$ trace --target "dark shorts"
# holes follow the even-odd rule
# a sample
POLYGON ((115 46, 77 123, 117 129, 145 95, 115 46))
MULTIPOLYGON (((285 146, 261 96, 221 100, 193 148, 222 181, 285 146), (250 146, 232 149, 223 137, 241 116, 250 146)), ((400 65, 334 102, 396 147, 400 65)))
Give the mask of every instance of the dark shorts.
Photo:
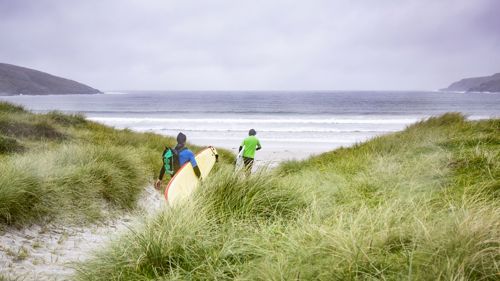
POLYGON ((253 158, 243 157, 244 164, 246 169, 249 170, 251 170, 254 162, 254 159, 253 158))

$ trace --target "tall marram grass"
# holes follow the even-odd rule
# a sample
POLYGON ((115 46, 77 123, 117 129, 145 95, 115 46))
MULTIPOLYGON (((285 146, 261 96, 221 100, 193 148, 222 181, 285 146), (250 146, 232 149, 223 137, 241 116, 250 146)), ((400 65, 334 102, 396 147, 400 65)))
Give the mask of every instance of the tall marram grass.
MULTIPOLYGON (((144 134, 125 130, 118 130, 86 120, 83 115, 70 115, 55 111, 44 114, 34 114, 17 105, 0 102, 0 227, 10 224, 23 225, 41 220, 58 219, 69 220, 77 223, 93 221, 106 217, 112 209, 129 210, 135 207, 137 199, 143 187, 147 185, 157 173, 161 165, 161 153, 166 145, 173 146, 174 142, 173 138, 148 133, 144 134)), ((221 149, 221 162, 228 162, 235 158, 221 149)), ((191 147, 196 151, 201 148, 191 147)))
POLYGON ((53 150, 36 153, 30 153, 20 156, 6 158, 1 164, 0 185, 0 221, 6 223, 22 223, 30 219, 38 219, 46 215, 63 214, 69 216, 98 218, 103 207, 102 199, 119 208, 129 209, 133 207, 139 192, 146 179, 147 174, 139 161, 139 157, 132 150, 125 153, 117 147, 100 147, 85 145, 66 145, 53 150), (74 207, 81 212, 73 212, 74 207))
POLYGON ((8 137, 5 137, 0 135, 0 155, 3 154, 11 153, 16 152, 20 152, 24 150, 24 148, 16 139, 8 137))
POLYGON ((166 210, 97 253, 93 259, 78 265, 78 280, 498 280, 500 264, 500 223, 499 182, 500 120, 468 121, 459 114, 452 113, 423 121, 408 127, 405 131, 375 138, 370 141, 323 154, 304 161, 292 161, 283 164, 273 171, 260 173, 249 178, 231 173, 232 168, 221 168, 198 189, 190 201, 166 210))
POLYGON ((286 182, 282 181, 278 178, 262 174, 247 179, 238 174, 232 172, 231 167, 227 167, 208 180, 199 190, 199 197, 203 206, 208 210, 211 217, 217 218, 222 221, 230 219, 255 220, 269 220, 278 217, 287 217, 296 215, 297 212, 305 208, 306 204, 299 186, 292 186, 290 182, 286 182))
POLYGON ((246 179, 222 169, 194 195, 194 199, 172 209, 166 210, 146 223, 143 228, 133 231, 122 240, 112 245, 110 251, 99 253, 97 261, 91 261, 86 268, 80 271, 82 279, 103 280, 111 279, 146 280, 162 277, 169 279, 231 279, 243 274, 242 266, 258 257, 265 257, 267 250, 259 245, 264 242, 257 238, 262 228, 279 230, 285 225, 299 216, 307 207, 299 187, 287 188, 268 175, 261 175, 257 177, 246 179), (245 196, 245 187, 249 193, 245 196))

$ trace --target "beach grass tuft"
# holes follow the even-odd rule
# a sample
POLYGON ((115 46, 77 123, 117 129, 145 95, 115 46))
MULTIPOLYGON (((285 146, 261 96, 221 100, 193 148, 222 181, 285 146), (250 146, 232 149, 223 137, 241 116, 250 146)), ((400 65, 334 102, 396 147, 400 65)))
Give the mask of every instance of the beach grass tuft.
POLYGON ((247 178, 233 172, 231 168, 227 167, 226 169, 222 169, 208 180, 200 187, 198 197, 202 202, 199 203, 207 209, 212 217, 222 221, 230 219, 257 220, 271 220, 274 218, 280 218, 294 216, 301 210, 305 209, 306 204, 299 186, 292 186, 290 183, 282 181, 278 178, 262 172, 254 176, 247 178))
POLYGON ((21 112, 25 113, 26 111, 24 107, 20 105, 18 105, 3 101, 0 101, 0 113, 19 113, 21 112))
POLYGON ((62 126, 80 126, 86 124, 88 124, 88 121, 86 120, 84 115, 80 114, 67 114, 57 111, 50 111, 52 112, 48 112, 45 116, 50 120, 62 126))
POLYGON ((5 154, 9 153, 20 152, 24 150, 24 147, 14 138, 12 138, 0 135, 0 154, 5 154))
POLYGON ((45 121, 41 121, 34 123, 11 121, 0 120, 0 134, 12 137, 19 138, 44 139, 62 140, 67 137, 52 126, 52 125, 45 121))

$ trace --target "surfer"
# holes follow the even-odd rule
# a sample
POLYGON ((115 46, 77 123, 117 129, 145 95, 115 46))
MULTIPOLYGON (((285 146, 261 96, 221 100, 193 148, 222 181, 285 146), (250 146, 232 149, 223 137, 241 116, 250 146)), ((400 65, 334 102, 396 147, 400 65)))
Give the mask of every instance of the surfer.
MULTIPOLYGON (((177 135, 177 144, 173 151, 174 159, 178 159, 179 168, 189 161, 192 165, 194 171, 197 177, 201 180, 201 173, 196 161, 194 153, 189 149, 185 146, 187 139, 186 135, 181 132, 177 135)), ((166 166, 162 165, 159 176, 154 186, 158 189, 161 187, 161 183, 165 172, 165 167, 166 166)), ((178 170, 176 168, 175 172, 178 170)))
POLYGON ((239 148, 239 153, 243 148, 243 159, 245 168, 245 172, 248 177, 251 173, 254 161, 255 154, 256 150, 260 150, 262 148, 259 140, 255 137, 256 133, 257 132, 253 129, 249 129, 249 136, 243 140, 239 148))

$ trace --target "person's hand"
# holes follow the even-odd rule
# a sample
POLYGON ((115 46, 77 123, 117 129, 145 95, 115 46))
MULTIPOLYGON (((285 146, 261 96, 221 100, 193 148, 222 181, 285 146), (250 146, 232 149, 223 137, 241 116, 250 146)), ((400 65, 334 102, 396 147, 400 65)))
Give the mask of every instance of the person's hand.
POLYGON ((159 190, 160 188, 161 190, 161 187, 162 181, 159 179, 157 179, 155 183, 155 188, 159 190))

